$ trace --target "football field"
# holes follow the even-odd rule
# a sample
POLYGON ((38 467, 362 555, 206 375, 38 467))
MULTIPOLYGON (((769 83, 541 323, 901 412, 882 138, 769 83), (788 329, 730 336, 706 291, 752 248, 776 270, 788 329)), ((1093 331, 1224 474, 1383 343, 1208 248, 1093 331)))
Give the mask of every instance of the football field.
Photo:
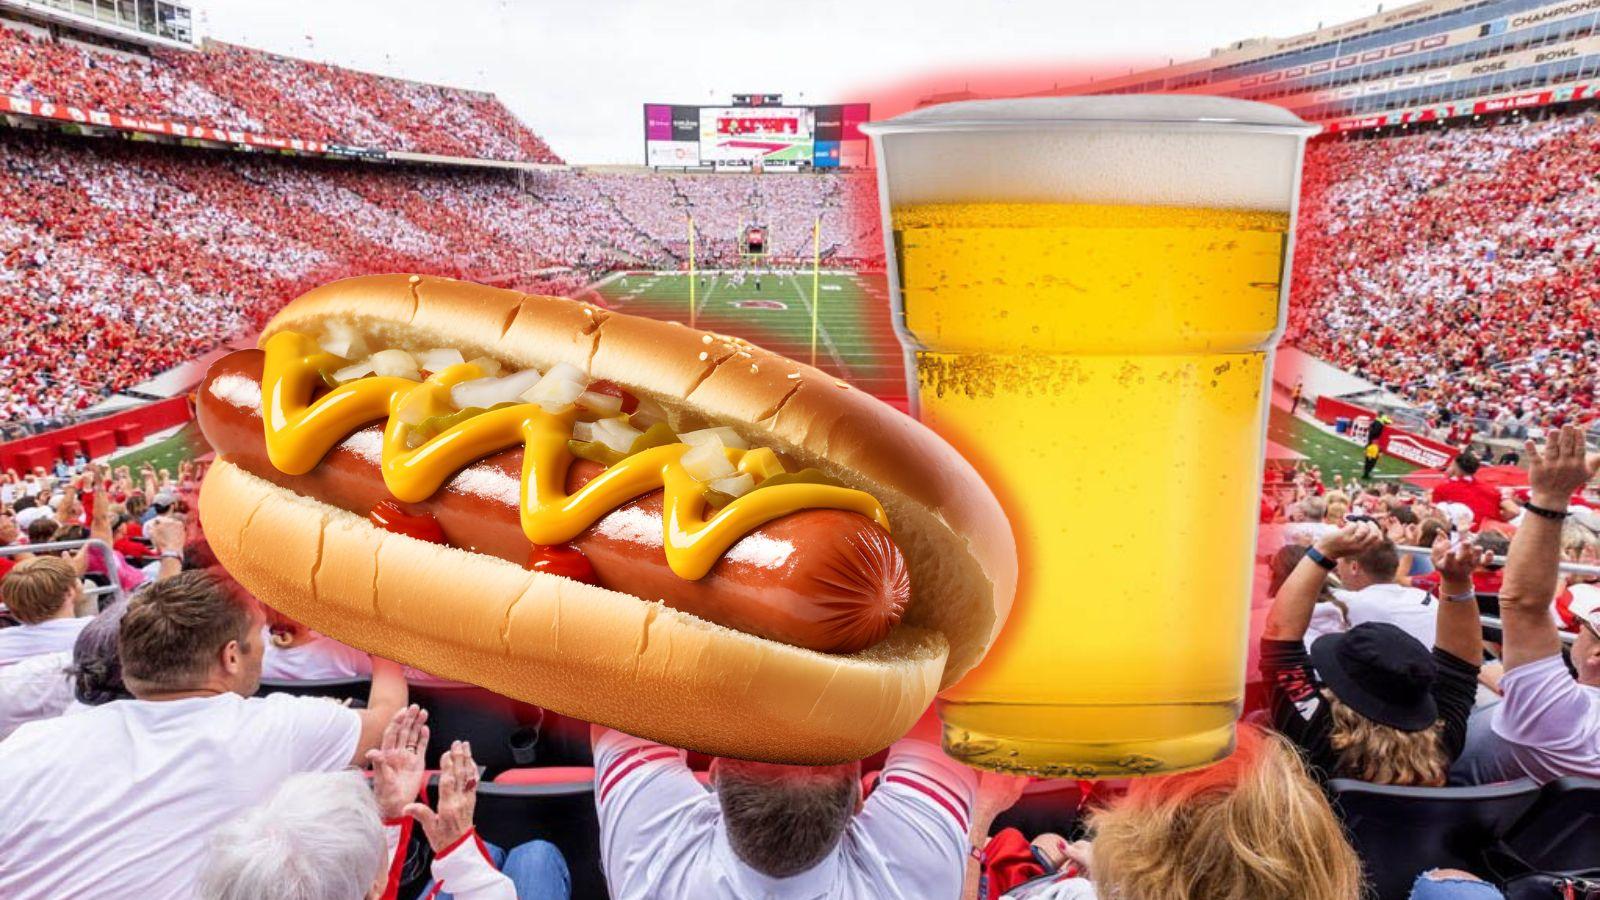
MULTIPOLYGON (((817 335, 815 365, 887 400, 898 401, 906 397, 901 349, 891 327, 886 283, 883 276, 824 271, 816 284, 817 335)), ((744 338, 760 346, 801 361, 811 362, 813 286, 811 273, 768 272, 759 276, 748 273, 706 272, 695 274, 695 326, 744 338)), ((688 274, 636 271, 607 279, 591 287, 610 307, 626 313, 685 323, 690 321, 690 280, 688 274)))

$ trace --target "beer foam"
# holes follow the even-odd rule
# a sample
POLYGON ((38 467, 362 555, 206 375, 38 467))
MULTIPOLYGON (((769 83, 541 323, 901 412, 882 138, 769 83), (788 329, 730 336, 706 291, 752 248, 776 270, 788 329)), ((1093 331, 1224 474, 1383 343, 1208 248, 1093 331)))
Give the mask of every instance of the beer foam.
POLYGON ((878 142, 881 177, 886 177, 889 200, 895 207, 925 203, 1034 202, 1179 206, 1289 212, 1295 194, 1302 140, 1318 130, 1282 108, 1230 98, 1192 95, 1121 95, 968 101, 932 106, 862 128, 878 142))

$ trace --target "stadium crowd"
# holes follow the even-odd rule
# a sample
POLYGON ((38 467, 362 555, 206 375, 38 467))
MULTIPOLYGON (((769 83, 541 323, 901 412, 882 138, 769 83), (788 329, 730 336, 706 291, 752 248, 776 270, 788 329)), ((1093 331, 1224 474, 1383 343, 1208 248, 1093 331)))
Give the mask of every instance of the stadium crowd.
POLYGON ((0 24, 0 93, 25 99, 168 122, 351 146, 450 156, 555 163, 561 160, 491 94, 391 78, 209 40, 197 51, 154 48, 139 52, 118 50, 54 36, 41 29, 14 23, 0 24))
POLYGON ((522 186, 513 174, 365 165, 188 151, 110 140, 99 141, 8 131, 0 134, 0 409, 0 422, 57 423, 113 394, 254 330, 288 299, 315 283, 370 272, 414 271, 502 283, 522 289, 575 295, 603 273, 623 267, 679 267, 687 257, 686 217, 695 217, 702 260, 735 259, 744 225, 765 223, 776 251, 810 253, 812 218, 822 216, 825 253, 858 258, 874 255, 878 233, 853 234, 837 211, 872 196, 872 181, 861 177, 653 176, 557 171, 533 173, 522 186))
POLYGON ((1600 154, 1600 115, 1591 110, 1530 121, 1519 119, 1374 140, 1318 141, 1308 147, 1287 340, 1347 371, 1361 375, 1417 404, 1442 438, 1453 426, 1484 436, 1522 438, 1532 423, 1588 422, 1600 413, 1600 194, 1595 191, 1594 159, 1600 154))
MULTIPOLYGON (((478 797, 504 782, 546 783, 516 761, 489 762, 515 722, 436 700, 440 680, 342 646, 262 606, 217 570, 192 512, 204 465, 110 470, 84 461, 0 477, 0 544, 20 553, 0 558, 0 770, 0 894, 18 898, 76 895, 330 900, 375 897, 547 898, 607 890, 612 897, 1044 898, 1351 900, 1370 877, 1321 785, 1331 777, 1418 788, 1600 774, 1600 585, 1595 577, 1559 575, 1557 562, 1600 560, 1600 516, 1588 491, 1600 467, 1574 426, 1526 448, 1531 480, 1525 500, 1476 482, 1477 460, 1464 454, 1430 495, 1322 482, 1309 468, 1290 475, 1293 494, 1282 512, 1264 510, 1270 601, 1259 640, 1265 707, 1247 716, 1230 759, 1197 772, 1102 785, 1069 803, 1020 777, 977 773, 942 756, 931 713, 899 743, 863 764, 803 769, 697 756, 593 726, 576 759, 592 811, 557 822, 526 821, 515 844, 497 847, 479 833, 478 797), (354 707, 295 690, 341 675, 360 685, 354 707), (1476 594, 1497 591, 1504 632, 1490 644, 1479 629, 1476 594), (85 537, 110 546, 53 552, 37 544, 85 537), (1021 809, 1045 813, 1051 827, 997 821, 1021 809), (116 602, 84 591, 115 579, 127 595, 116 602), (1576 635, 1564 655, 1560 628, 1576 635)), ((1498 889, 1467 871, 1429 869, 1424 859, 1405 875, 1417 900, 1498 898, 1498 889)))

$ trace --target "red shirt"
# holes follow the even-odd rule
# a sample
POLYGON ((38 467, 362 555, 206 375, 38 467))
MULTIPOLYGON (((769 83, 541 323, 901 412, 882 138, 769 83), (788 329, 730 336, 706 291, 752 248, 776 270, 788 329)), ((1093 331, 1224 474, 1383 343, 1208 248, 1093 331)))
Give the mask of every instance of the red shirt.
POLYGON ((1474 512, 1474 530, 1479 529, 1485 520, 1500 520, 1500 495, 1499 490, 1478 482, 1471 476, 1463 478, 1450 478, 1432 490, 1432 502, 1436 504, 1447 502, 1463 503, 1474 512))
POLYGON ((16 564, 13 557, 6 556, 0 558, 0 579, 3 579, 5 575, 9 573, 16 564))

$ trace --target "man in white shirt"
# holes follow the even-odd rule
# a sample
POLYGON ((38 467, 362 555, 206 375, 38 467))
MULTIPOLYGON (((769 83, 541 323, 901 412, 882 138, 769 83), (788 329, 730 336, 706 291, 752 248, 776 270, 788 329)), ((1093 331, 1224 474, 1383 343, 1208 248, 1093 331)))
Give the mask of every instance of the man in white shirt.
POLYGON ((1505 673, 1499 685, 1505 696, 1491 722, 1493 733, 1509 745, 1503 751, 1514 771, 1544 782, 1569 775, 1600 777, 1600 610, 1595 603, 1575 601, 1570 609, 1580 626, 1570 654, 1577 678, 1571 676, 1561 658, 1561 642, 1551 608, 1557 585, 1561 530, 1571 496, 1600 471, 1600 456, 1587 456, 1582 429, 1568 425, 1552 435, 1542 453, 1527 443, 1531 493, 1524 521, 1512 541, 1500 595, 1505 673))
POLYGON ((4 739, 23 723, 60 715, 73 701, 72 680, 67 670, 73 663, 71 651, 62 651, 32 656, 17 663, 0 668, 0 739, 4 739))
POLYGON ((893 745, 876 790, 862 803, 859 764, 823 767, 780 766, 721 759, 713 762, 711 792, 701 785, 686 764, 684 752, 596 726, 592 729, 603 868, 613 900, 690 897, 713 898, 888 900, 954 900, 961 894, 979 785, 978 773, 946 757, 936 745, 909 738, 893 745))
POLYGON ((1437 607, 1433 596, 1418 588, 1402 586, 1395 581, 1399 563, 1397 550, 1391 541, 1385 540, 1361 554, 1341 557, 1335 569, 1343 588, 1332 591, 1334 597, 1346 605, 1346 618, 1350 628, 1368 622, 1387 622, 1402 629, 1427 647, 1435 646, 1437 623, 1437 607))
POLYGON ((61 557, 37 557, 18 564, 0 582, 0 597, 21 625, 0 629, 0 668, 34 656, 71 650, 78 634, 91 619, 74 617, 75 606, 83 599, 83 590, 78 574, 70 562, 61 557))
POLYGON ((408 695, 398 665, 377 662, 367 709, 358 712, 324 700, 278 694, 256 699, 263 649, 259 633, 265 618, 258 604, 240 589, 205 572, 186 572, 152 585, 131 598, 118 632, 123 680, 136 699, 115 701, 74 715, 24 725, 0 745, 0 835, 0 895, 9 898, 192 898, 208 836, 220 825, 267 797, 285 778, 297 772, 333 771, 362 763, 408 695))

